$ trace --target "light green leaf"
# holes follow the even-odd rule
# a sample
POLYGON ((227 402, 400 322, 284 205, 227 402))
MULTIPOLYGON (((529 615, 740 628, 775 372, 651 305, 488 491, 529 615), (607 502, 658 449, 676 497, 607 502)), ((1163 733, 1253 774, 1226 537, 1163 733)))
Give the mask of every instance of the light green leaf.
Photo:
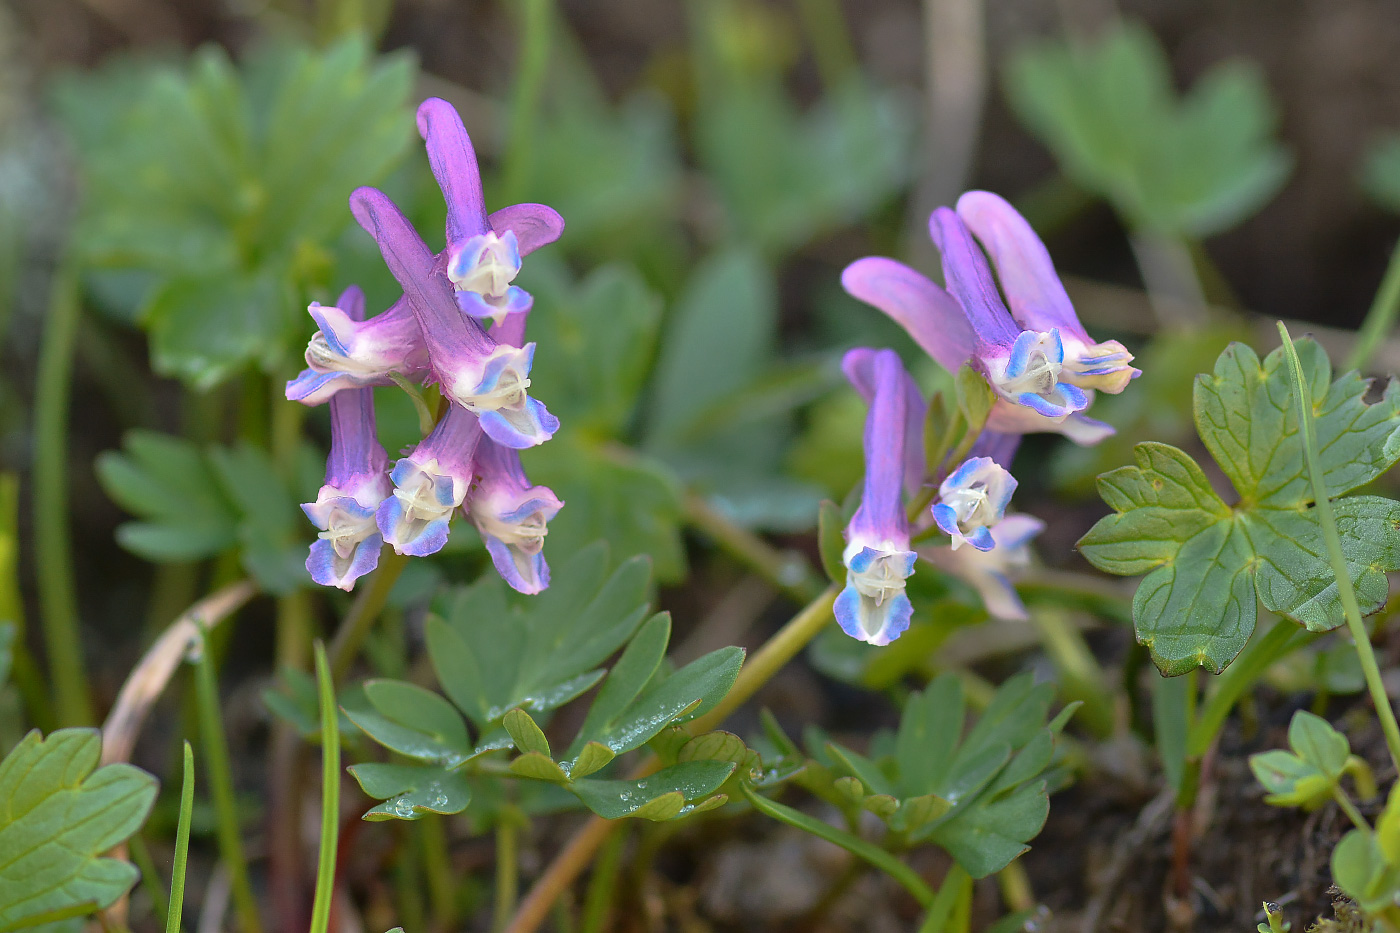
MULTIPOLYGON (((1196 379, 1195 418, 1198 432, 1241 498, 1232 509, 1214 492, 1200 467, 1184 452, 1164 444, 1144 443, 1134 449, 1138 464, 1100 476, 1100 493, 1115 512, 1101 520, 1078 543, 1082 554, 1100 569, 1123 575, 1147 573, 1133 600, 1136 633, 1164 674, 1180 674, 1199 665, 1218 673, 1245 647, 1257 621, 1256 600, 1314 631, 1326 631, 1343 623, 1336 585, 1314 513, 1290 386, 1280 350, 1261 361, 1248 347, 1234 343, 1219 357, 1214 373, 1196 379)), ((1337 497, 1375 478, 1400 458, 1400 391, 1393 384, 1376 404, 1365 403, 1366 382, 1350 372, 1333 382, 1327 357, 1315 342, 1305 339, 1296 343, 1313 395, 1323 474, 1329 494, 1337 497)), ((1363 613, 1378 609, 1387 597, 1386 572, 1400 568, 1400 504, 1379 497, 1357 496, 1334 501, 1339 533, 1363 613)))
POLYGON ((570 776, 547 755, 539 752, 528 752, 511 761, 510 766, 511 771, 519 776, 556 783, 564 784, 569 782, 570 776))
POLYGON ((1333 878, 1339 888, 1365 911, 1374 912, 1393 906, 1400 895, 1400 868, 1386 861, 1371 832, 1354 828, 1344 836, 1332 853, 1331 866, 1333 878))
POLYGON ((391 764, 370 762, 352 765, 348 769, 368 796, 386 801, 366 812, 363 818, 370 821, 381 821, 391 819, 416 820, 429 813, 448 814, 462 812, 471 801, 470 785, 461 773, 439 767, 391 764))
POLYGON ((45 738, 33 730, 0 762, 0 868, 0 930, 6 931, 62 916, 75 916, 107 907, 128 890, 139 875, 129 863, 99 856, 135 833, 144 822, 157 793, 157 782, 148 774, 128 764, 111 764, 96 770, 101 750, 100 734, 95 729, 63 729, 45 738))
POLYGON ((740 765, 746 761, 750 753, 742 739, 735 734, 723 731, 714 731, 694 737, 679 749, 676 756, 678 761, 707 760, 730 761, 740 765))
POLYGON ((587 742, 568 768, 570 779, 578 779, 597 772, 613 760, 615 753, 608 747, 596 742, 587 742))
POLYGON ((502 722, 517 749, 526 754, 534 753, 547 758, 551 757, 550 747, 548 741, 540 727, 527 713, 520 709, 514 709, 507 713, 502 722))

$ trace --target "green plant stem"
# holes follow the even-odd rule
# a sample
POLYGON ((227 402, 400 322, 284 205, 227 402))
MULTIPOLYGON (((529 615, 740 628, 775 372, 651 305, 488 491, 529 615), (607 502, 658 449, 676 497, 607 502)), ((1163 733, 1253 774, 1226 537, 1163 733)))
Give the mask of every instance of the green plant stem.
POLYGON ((193 750, 189 741, 184 741, 183 746, 183 772, 181 799, 173 864, 170 896, 165 925, 166 933, 179 933, 181 925, 188 854, 188 847, 193 810, 195 782, 193 750))
POLYGON ((1071 623, 1067 613, 1059 608, 1038 608, 1031 616, 1045 649, 1063 684, 1063 695, 1070 700, 1082 700, 1085 705, 1080 721, 1085 722, 1098 738, 1106 738, 1114 732, 1116 719, 1114 698, 1106 685, 1107 680, 1082 635, 1071 623))
POLYGON ((242 844, 227 743, 221 718, 221 708, 212 660, 206 646, 201 646, 196 666, 196 700, 207 775, 215 808, 220 853, 229 873, 235 910, 244 933, 263 933, 257 903, 250 885, 246 859, 242 844))
POLYGON ((727 716, 750 698, 817 635, 832 620, 832 607, 839 590, 832 585, 796 615, 750 657, 741 670, 732 688, 714 709, 693 721, 688 728, 692 735, 697 735, 717 728, 727 716))
POLYGON ((1352 637, 1371 697, 1381 722, 1393 765, 1400 771, 1400 728, 1384 687, 1375 653, 1363 623, 1346 560, 1343 553, 1332 507, 1319 463, 1313 405, 1309 384, 1303 375, 1298 355, 1285 325, 1279 321, 1278 327, 1288 361, 1298 410, 1299 426, 1304 445, 1307 465, 1313 488, 1317 514, 1333 571, 1338 585, 1338 592, 1348 629, 1352 637))
POLYGON ((852 76, 858 73, 858 61, 851 42, 849 31, 839 4, 833 0, 799 0, 797 5, 800 18, 812 45, 813 56, 825 90, 830 94, 843 87, 852 76))
POLYGON ((347 675, 362 644, 385 605, 389 595, 408 562, 408 558, 386 549, 366 586, 342 621, 331 642, 329 654, 333 679, 340 680, 347 675))
POLYGON ((1378 289, 1351 351, 1344 364, 1346 370, 1365 370, 1378 350, 1394 327, 1400 307, 1400 241, 1397 241, 1378 289))
POLYGON ((335 881, 339 828, 340 757, 338 716, 333 683, 323 644, 318 641, 314 646, 315 665, 319 698, 322 747, 322 808, 318 868, 309 933, 327 933, 335 881))
MULTIPOLYGON (((834 586, 828 588, 787 623, 746 662, 728 694, 711 712, 686 725, 692 736, 713 730, 735 709, 746 701, 819 633, 832 618, 832 606, 838 591, 834 586)), ((559 852, 531 887, 504 933, 533 933, 546 918, 553 904, 563 892, 588 866, 599 848, 617 828, 617 822, 595 817, 590 818, 559 852)), ((660 766, 653 755, 629 776, 636 778, 652 773, 660 766)))
POLYGON ((742 791, 749 802, 756 809, 768 816, 839 845, 887 874, 903 886, 921 906, 932 906, 937 898, 917 872, 886 850, 861 838, 792 808, 762 796, 746 784, 741 784, 742 791))
POLYGON ((168 926, 168 900, 156 866, 143 837, 139 833, 128 839, 128 846, 132 861, 141 873, 141 885, 151 900, 153 913, 162 926, 168 926))
POLYGON ((1302 630, 1292 621, 1280 619, 1259 639, 1251 643, 1220 677, 1215 680, 1215 689, 1201 708, 1199 715, 1189 727, 1186 756, 1197 758, 1204 755, 1219 733, 1230 711, 1238 700, 1261 677, 1268 667, 1294 649, 1318 637, 1302 630))
POLYGON ((798 603, 808 603, 823 591, 823 579, 800 554, 778 550, 754 533, 735 523, 699 495, 692 492, 686 494, 684 503, 685 517, 689 524, 715 541, 721 549, 747 566, 767 582, 798 603))
POLYGON ((964 887, 970 888, 971 878, 961 866, 954 862, 949 869, 930 905, 924 921, 919 929, 919 933, 942 933, 952 916, 960 898, 964 887))
POLYGON ((432 929, 444 933, 453 929, 456 924, 456 905, 455 890, 443 820, 427 819, 419 822, 424 869, 432 911, 432 929))
POLYGON ((72 555, 67 483, 69 410, 74 348, 81 310, 76 274, 66 262, 54 273, 47 318, 39 356, 34 405, 34 454, 32 471, 35 563, 43 630, 59 726, 78 726, 92 724, 94 717, 82 653, 72 555))
POLYGON ((608 928, 626 835, 622 833, 614 833, 607 839, 597 857, 585 894, 579 933, 601 933, 608 928))
POLYGON ((1369 823, 1352 802, 1347 794, 1340 786, 1334 785, 1333 790, 1333 797, 1356 828, 1369 833, 1371 828, 1369 823))
POLYGON ((492 930, 496 933, 503 931, 514 911, 518 893, 518 835, 520 827, 519 815, 513 806, 509 805, 502 810, 497 821, 495 836, 495 873, 494 904, 492 930))
POLYGON ((19 570, 19 524, 20 482, 18 473, 0 472, 0 624, 10 622, 14 627, 11 649, 11 677, 17 688, 31 723, 46 734, 56 728, 53 707, 42 677, 28 649, 23 601, 21 596, 19 570))
POLYGON ((508 136, 503 159, 503 185, 507 202, 524 198, 523 189, 528 177, 532 128, 536 124, 550 53, 553 11, 551 0, 518 0, 521 35, 516 79, 512 90, 508 121, 508 136))
POLYGON ((1204 293, 1188 244, 1175 236, 1141 231, 1130 236, 1130 243, 1158 324, 1162 328, 1190 328, 1204 323, 1208 314, 1204 293))

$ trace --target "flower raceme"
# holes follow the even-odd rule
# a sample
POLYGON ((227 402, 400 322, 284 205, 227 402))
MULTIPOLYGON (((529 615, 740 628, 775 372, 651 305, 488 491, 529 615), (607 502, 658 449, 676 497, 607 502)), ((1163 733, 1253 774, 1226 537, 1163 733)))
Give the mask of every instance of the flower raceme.
POLYGON ((940 250, 947 291, 906 265, 881 257, 867 257, 848 266, 841 279, 848 293, 882 311, 901 324, 920 347, 951 373, 968 363, 985 375, 997 397, 986 426, 993 431, 1014 434, 1056 431, 1083 445, 1095 444, 1114 429, 1082 414, 1091 405, 1094 391, 1121 392, 1139 371, 1129 365, 1133 356, 1118 342, 1093 343, 1079 322, 1045 248, 1027 222, 1007 202, 990 192, 972 191, 960 197, 956 211, 939 207, 930 217, 930 235, 940 250), (1006 299, 1002 298, 982 248, 990 255, 1006 299))
POLYGON ((847 634, 876 645, 887 644, 907 628, 913 611, 904 587, 918 556, 975 587, 990 615, 1023 620, 1027 613, 1010 582, 1010 574, 1030 562, 1029 542, 1045 528, 1039 518, 1005 513, 1017 483, 1008 468, 1024 433, 1058 432, 1081 444, 1093 444, 1112 433, 1112 428, 1085 415, 1096 391, 1121 392, 1138 373, 1129 352, 1117 341, 1094 343, 1079 322, 1045 247, 1022 216, 997 195, 975 190, 960 197, 955 210, 940 208, 930 216, 930 234, 941 254, 946 290, 907 266, 890 259, 869 256, 850 265, 841 276, 845 290, 896 319, 931 357, 951 373, 969 365, 985 378, 995 397, 985 425, 960 464, 926 463, 923 430, 925 400, 892 351, 858 348, 845 355, 842 369, 870 407, 864 437, 866 470, 861 503, 846 532, 846 585, 836 602, 836 617, 847 634), (909 516, 904 500, 936 486, 936 496, 928 511, 909 516), (921 545, 915 554, 910 543, 936 531, 947 534, 947 543, 921 545))
POLYGON ((306 350, 307 369, 287 385, 287 398, 310 405, 330 404, 333 440, 326 481, 316 502, 303 507, 322 532, 306 564, 316 582, 348 589, 375 565, 383 542, 402 554, 424 557, 444 547, 452 518, 460 510, 468 511, 502 577, 520 592, 537 593, 548 585, 549 573, 541 550, 548 523, 563 504, 548 488, 529 485, 517 451, 549 440, 559 423, 528 391, 535 344, 524 342, 525 320, 534 299, 513 283, 526 254, 559 238, 564 224, 557 213, 543 204, 518 204, 487 215, 473 147, 457 112, 443 100, 428 99, 418 109, 417 125, 448 210, 443 252, 434 254, 393 202, 376 188, 360 188, 350 196, 351 213, 374 239, 404 294, 382 313, 365 320, 363 295, 353 287, 333 307, 313 303, 309 310, 318 327, 306 350), (428 436, 389 468, 388 459, 376 440, 371 388, 405 381, 438 384, 450 407, 428 436))

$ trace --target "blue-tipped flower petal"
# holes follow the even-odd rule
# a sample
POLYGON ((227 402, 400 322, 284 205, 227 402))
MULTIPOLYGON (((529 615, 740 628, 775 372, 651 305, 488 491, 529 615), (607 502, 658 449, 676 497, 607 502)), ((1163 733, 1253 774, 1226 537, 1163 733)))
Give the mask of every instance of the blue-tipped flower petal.
POLYGON ((308 309, 319 328, 304 351, 308 369, 287 383, 286 398, 309 405, 322 404, 341 389, 393 384, 390 373, 415 378, 427 370, 429 362, 426 346, 409 304, 402 298, 387 310, 366 321, 363 317, 363 296, 355 289, 356 297, 349 300, 350 290, 338 300, 336 307, 313 302, 308 309), (353 301, 357 303, 360 313, 352 314, 344 307, 353 301))
POLYGON ((1118 341, 1094 343, 1080 323, 1044 245, 1024 217, 1000 196, 986 191, 968 191, 959 198, 956 212, 990 255, 1013 318, 1023 327, 1033 331, 1059 330, 1065 349, 1063 379, 1084 389, 1096 389, 1116 394, 1141 372, 1130 365, 1133 355, 1118 341))
POLYGON ((471 291, 457 291, 456 298, 458 306, 463 313, 480 320, 488 320, 499 324, 507 315, 527 313, 533 306, 533 296, 516 286, 507 287, 504 295, 497 297, 487 296, 471 291))
POLYGON ((834 611, 842 630, 861 641, 885 646, 908 627, 912 607, 904 591, 906 578, 912 573, 916 556, 909 546, 909 532, 903 501, 908 392, 907 376, 897 354, 890 350, 850 352, 845 360, 858 385, 863 382, 872 390, 864 437, 866 472, 861 503, 846 531, 848 542, 843 557, 847 570, 847 584, 836 600, 834 611))
POLYGON ((390 476, 394 487, 392 494, 378 509, 375 518, 383 539, 401 555, 424 556, 438 551, 446 544, 452 513, 464 503, 473 480, 474 456, 481 438, 481 430, 476 417, 464 409, 454 405, 425 439, 406 456, 398 460, 390 476))
POLYGON ((532 594, 542 591, 549 585, 549 569, 542 552, 549 523, 564 504, 548 487, 531 485, 522 468, 518 452, 485 439, 478 448, 476 460, 478 482, 467 505, 467 513, 481 534, 498 572, 508 584, 521 593, 532 594))
POLYGON ((936 546, 920 548, 919 556, 942 569, 962 579, 977 590, 989 614, 996 618, 1012 621, 1025 621, 1029 616, 1012 583, 1012 575, 1030 563, 1030 541, 1044 529, 1045 522, 1028 515, 1009 515, 988 530, 995 546, 985 551, 969 548, 955 550, 949 546, 936 546))
POLYGON ((1003 467, 989 457, 977 457, 966 460, 939 487, 939 500, 931 508, 932 517, 939 528, 950 536, 952 549, 956 550, 965 544, 984 551, 994 547, 994 542, 987 529, 1001 521, 1017 484, 1015 478, 1003 467))
POLYGON ((860 575, 848 570, 848 583, 835 600, 833 612, 842 630, 849 636, 876 646, 886 646, 908 629, 913 610, 911 602, 904 591, 905 579, 912 573, 916 555, 911 551, 891 553, 871 552, 877 554, 868 563, 868 569, 860 575))

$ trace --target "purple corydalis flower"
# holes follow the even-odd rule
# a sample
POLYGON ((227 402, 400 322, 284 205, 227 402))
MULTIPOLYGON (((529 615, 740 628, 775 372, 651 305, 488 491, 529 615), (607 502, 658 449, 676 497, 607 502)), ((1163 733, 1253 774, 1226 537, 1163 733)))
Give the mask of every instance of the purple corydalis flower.
MULTIPOLYGON (((549 569, 542 550, 549 523, 564 504, 548 487, 531 485, 523 469, 518 451, 496 445, 488 439, 482 441, 477 453, 478 484, 466 506, 467 513, 477 527, 499 574, 517 591, 528 594, 538 593, 549 586, 549 569)), ((523 345, 528 312, 510 315, 492 327, 490 334, 498 343, 516 346, 523 345)))
POLYGON ((936 566, 962 579, 976 589, 990 615, 996 618, 1012 621, 1026 621, 1029 616, 1010 579, 1012 573, 1027 566, 1030 561, 1029 542, 1044 530, 1045 522, 1028 515, 1008 515, 989 529, 995 547, 987 551, 968 548, 956 550, 949 546, 921 548, 918 555, 936 566))
POLYGON ((903 504, 904 468, 908 394, 907 376, 897 354, 890 350, 871 351, 860 349, 849 352, 842 363, 852 384, 873 387, 864 438, 866 469, 862 500, 847 530, 847 546, 842 557, 847 569, 847 584, 835 600, 834 613, 840 626, 850 636, 875 645, 886 645, 908 628, 913 607, 904 591, 906 578, 912 573, 916 555, 909 547, 909 530, 903 504))
POLYGON ((389 268, 404 289, 427 347, 432 374, 448 398, 479 417, 481 429, 496 442, 513 449, 533 446, 548 440, 558 428, 558 419, 527 394, 534 344, 521 348, 495 343, 475 321, 460 312, 438 261, 402 213, 384 193, 372 188, 359 188, 351 196, 351 208, 358 222, 374 237, 389 268))
POLYGON ((340 390, 359 387, 392 385, 391 372, 410 378, 428 369, 428 356, 417 321, 407 300, 402 297, 387 310, 366 321, 363 314, 363 294, 354 287, 354 299, 362 310, 352 315, 346 306, 351 290, 342 295, 334 307, 313 302, 308 309, 319 328, 310 341, 304 355, 309 368, 287 383, 286 398, 309 405, 320 405, 340 390))
POLYGON ((994 265, 1011 314, 1021 326, 1033 331, 1057 331, 1064 349, 1060 379, 1084 389, 1096 389, 1117 395, 1141 372, 1130 365, 1133 356, 1119 341, 1094 342, 1080 323, 1047 250, 1026 219, 1001 197, 988 191, 968 191, 959 198, 955 212, 982 245, 994 265))
POLYGON ((1001 521, 1018 482, 1010 473, 990 457, 972 457, 965 461, 940 484, 938 501, 931 510, 935 524, 951 537, 951 549, 958 550, 965 542, 981 552, 990 550, 996 545, 989 529, 1001 521))
POLYGON ((456 303, 465 314, 498 322, 508 314, 528 312, 533 298, 511 282, 520 271, 522 255, 558 238, 564 223, 555 210, 540 204, 518 204, 490 216, 486 215, 478 166, 470 139, 456 110, 444 100, 429 97, 418 107, 417 125, 428 152, 430 163, 447 205, 446 242, 446 274, 456 292, 456 303))
MULTIPOLYGON (((386 474, 387 455, 377 439, 372 388, 357 388, 340 392, 330 398, 331 446, 324 483, 314 502, 301 505, 305 513, 320 532, 305 564, 314 582, 350 591, 358 578, 376 568, 383 541, 375 521, 376 510, 392 490, 386 474)), ((359 289, 353 286, 342 294, 337 304, 351 321, 364 318, 364 298, 359 289)))
POLYGON ((1002 433, 1059 432, 1082 444, 1094 444, 1113 432, 1110 427, 1080 414, 1092 402, 1092 392, 1083 391, 1070 380, 1061 381, 1065 352, 1059 329, 1022 330, 1002 302, 987 262, 968 228, 954 211, 941 207, 930 217, 930 234, 942 253, 947 291, 905 265, 884 257, 867 257, 849 265, 842 275, 843 286, 855 297, 878 308, 900 323, 926 352, 951 373, 969 363, 982 372, 998 396, 988 421, 988 428, 1002 433))
POLYGON ((392 495, 381 504, 376 514, 376 521, 385 541, 401 555, 425 556, 440 550, 446 543, 453 512, 464 503, 473 481, 474 459, 482 434, 477 416, 454 404, 430 433, 408 454, 397 461, 390 475, 393 485, 392 495))
MULTIPOLYGON (((927 406, 918 385, 910 374, 901 368, 901 380, 905 388, 905 410, 903 478, 906 493, 912 495, 920 489, 924 480, 926 468, 923 429, 927 406)), ((842 362, 843 373, 869 406, 874 405, 876 371, 875 360, 879 350, 858 347, 846 352, 842 362)))
POLYGON ((477 450, 476 463, 478 482, 467 505, 467 513, 480 533, 498 573, 511 587, 524 594, 537 594, 549 586, 549 569, 542 552, 549 523, 564 504, 548 487, 531 485, 523 470, 518 452, 498 445, 489 440, 483 440, 477 450))

